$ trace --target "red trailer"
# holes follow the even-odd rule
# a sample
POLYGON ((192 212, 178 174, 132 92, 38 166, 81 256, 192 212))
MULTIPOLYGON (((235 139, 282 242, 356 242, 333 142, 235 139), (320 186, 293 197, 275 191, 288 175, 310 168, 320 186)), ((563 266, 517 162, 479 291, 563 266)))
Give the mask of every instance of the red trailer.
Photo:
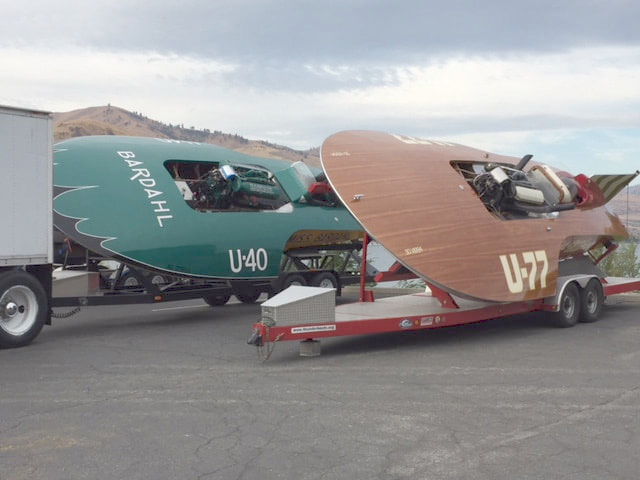
MULTIPOLYGON (((372 291, 363 289, 358 302, 333 306, 332 311, 323 313, 313 299, 322 289, 310 287, 294 287, 300 295, 293 294, 293 302, 285 302, 278 305, 278 295, 263 305, 263 318, 253 326, 253 333, 248 343, 259 347, 261 356, 268 358, 275 342, 295 340, 301 341, 301 355, 311 356, 320 354, 318 338, 384 333, 412 330, 422 330, 453 326, 536 311, 549 311, 553 324, 559 327, 570 327, 580 322, 594 322, 599 318, 605 298, 612 295, 640 290, 640 278, 599 277, 595 275, 576 274, 558 278, 557 294, 551 297, 515 302, 490 302, 474 301, 456 297, 430 284, 425 292, 382 298, 374 301, 372 291), (284 308, 297 301, 295 320, 277 321, 272 311, 264 313, 270 308, 284 308)), ((378 275, 378 281, 406 277, 405 273, 384 272, 378 275)), ((279 295, 291 296, 291 292, 285 292, 279 295)), ((335 297, 331 296, 329 301, 334 302, 335 297)))

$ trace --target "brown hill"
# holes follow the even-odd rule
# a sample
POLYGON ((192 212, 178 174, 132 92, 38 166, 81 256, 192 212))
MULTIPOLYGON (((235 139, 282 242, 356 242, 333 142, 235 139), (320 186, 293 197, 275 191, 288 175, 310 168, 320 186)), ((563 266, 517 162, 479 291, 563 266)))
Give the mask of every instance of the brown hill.
POLYGON ((236 134, 229 134, 218 131, 200 130, 193 128, 185 128, 181 125, 166 124, 159 121, 150 119, 140 113, 128 111, 118 107, 108 105, 86 108, 67 112, 54 114, 54 139, 58 141, 73 137, 95 135, 123 135, 166 138, 214 144, 255 156, 284 159, 294 161, 301 160, 314 165, 319 165, 319 153, 317 148, 306 151, 300 151, 263 141, 249 140, 236 134))

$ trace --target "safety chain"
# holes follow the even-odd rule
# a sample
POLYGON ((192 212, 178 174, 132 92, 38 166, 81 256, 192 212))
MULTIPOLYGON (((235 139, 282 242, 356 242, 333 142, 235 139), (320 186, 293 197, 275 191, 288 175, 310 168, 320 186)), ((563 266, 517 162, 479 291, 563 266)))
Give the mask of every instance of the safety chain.
POLYGON ((80 306, 79 306, 68 312, 62 313, 56 313, 52 311, 51 316, 52 318, 56 318, 61 319, 68 318, 74 315, 79 312, 80 312, 81 308, 80 306))
POLYGON ((258 357, 262 363, 266 362, 268 360, 275 349, 276 345, 276 342, 278 342, 284 334, 284 333, 279 334, 271 343, 269 340, 269 327, 266 327, 265 333, 267 338, 264 341, 263 346, 257 346, 257 353, 258 357))
POLYGON ((276 344, 282 337, 284 333, 279 334, 271 343, 270 338, 270 326, 275 325, 275 321, 269 317, 262 317, 260 323, 262 323, 264 327, 265 334, 265 338, 263 338, 262 345, 257 347, 257 354, 262 364, 268 360, 275 349, 276 344))

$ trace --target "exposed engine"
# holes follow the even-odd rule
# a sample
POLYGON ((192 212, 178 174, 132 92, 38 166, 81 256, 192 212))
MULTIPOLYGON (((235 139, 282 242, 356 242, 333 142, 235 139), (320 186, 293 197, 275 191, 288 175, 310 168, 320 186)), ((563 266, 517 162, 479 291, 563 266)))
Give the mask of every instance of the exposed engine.
POLYGON ((283 195, 281 189, 274 181, 270 172, 256 169, 247 169, 241 173, 237 172, 231 165, 222 164, 217 168, 210 170, 202 181, 194 182, 190 185, 194 196, 194 208, 203 209, 228 209, 234 207, 257 209, 275 209, 283 204, 277 200, 283 195))
POLYGON ((173 160, 165 163, 185 201, 194 209, 204 211, 249 210, 275 210, 281 207, 289 201, 282 188, 271 172, 261 167, 249 165, 239 165, 233 166, 227 163, 191 162, 173 160))
POLYGON ((523 169, 530 159, 532 155, 527 155, 515 166, 505 164, 469 162, 454 162, 454 166, 467 180, 488 209, 501 218, 521 218, 525 216, 535 216, 546 215, 575 208, 579 200, 579 185, 573 178, 566 176, 560 176, 546 165, 536 165, 526 172, 523 169))

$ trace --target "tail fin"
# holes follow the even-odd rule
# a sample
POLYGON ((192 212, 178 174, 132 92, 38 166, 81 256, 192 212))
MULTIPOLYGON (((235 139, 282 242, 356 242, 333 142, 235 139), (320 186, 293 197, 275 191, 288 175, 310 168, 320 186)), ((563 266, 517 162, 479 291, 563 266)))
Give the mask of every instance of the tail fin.
POLYGON ((608 175, 594 175, 589 178, 583 175, 576 176, 575 179, 580 186, 578 208, 593 208, 601 206, 607 203, 613 198, 640 174, 640 170, 632 174, 608 175))

